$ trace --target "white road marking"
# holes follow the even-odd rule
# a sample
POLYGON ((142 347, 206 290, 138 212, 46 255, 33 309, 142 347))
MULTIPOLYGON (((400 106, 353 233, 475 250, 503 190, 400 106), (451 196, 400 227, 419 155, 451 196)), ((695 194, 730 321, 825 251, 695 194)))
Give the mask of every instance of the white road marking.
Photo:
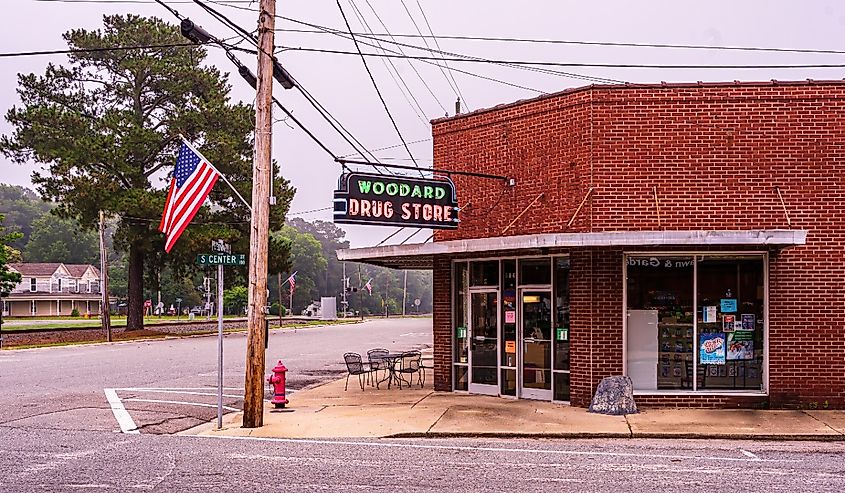
MULTIPOLYGON (((147 389, 143 388, 137 388, 133 389, 118 389, 123 390, 130 392, 140 392, 163 393, 173 394, 190 395, 213 396, 217 396, 217 392, 200 392, 192 391, 170 390, 147 389)), ((244 395, 223 394, 223 397, 232 398, 242 399, 244 395)))
MULTIPOLYGON (((217 408, 217 404, 193 403, 191 402, 179 401, 161 400, 153 399, 127 398, 126 401, 139 402, 158 403, 173 404, 193 406, 217 408)), ((235 412, 240 411, 240 409, 233 408, 228 406, 223 406, 223 409, 235 412)))
MULTIPOLYGON (((113 390, 136 391, 144 391, 146 390, 151 391, 162 390, 160 391, 173 390, 215 390, 216 392, 217 387, 215 386, 213 387, 206 387, 184 388, 174 388, 152 387, 138 387, 120 388, 116 388, 113 390)), ((243 388, 223 387, 223 390, 243 390, 243 388)))
POLYGON ((745 450, 744 449, 740 449, 740 452, 747 457, 757 460, 759 460, 759 457, 753 453, 745 450))
POLYGON ((126 410, 116 392, 115 389, 104 389, 105 395, 109 403, 115 417, 121 429, 121 433, 134 434, 140 434, 140 430, 137 430, 137 426, 132 418, 126 410))
POLYGON ((192 435, 196 437, 205 438, 256 441, 265 441, 283 443, 302 443, 324 445, 343 445, 363 447, 408 448, 421 449, 448 450, 474 452, 476 451, 516 453, 532 453, 566 455, 620 457, 675 459, 744 462, 802 462, 798 460, 784 459, 753 459, 747 458, 657 454, 590 451, 553 450, 525 448, 505 448, 440 445, 380 442, 368 442, 329 440, 279 438, 243 436, 222 436, 192 435))

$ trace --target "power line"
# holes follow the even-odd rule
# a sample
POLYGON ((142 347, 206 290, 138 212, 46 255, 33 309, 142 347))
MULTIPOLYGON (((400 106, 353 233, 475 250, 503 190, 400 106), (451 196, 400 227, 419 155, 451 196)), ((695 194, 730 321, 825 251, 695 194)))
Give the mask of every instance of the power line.
MULTIPOLYGON (((356 143, 378 163, 379 159, 367 150, 360 141, 356 138, 321 104, 301 85, 301 83, 288 74, 289 77, 294 80, 295 86, 305 98, 330 125, 361 157, 366 159, 366 157, 355 144, 356 143), (346 134, 353 139, 348 138, 346 134)), ((233 30, 244 40, 248 41, 258 48, 258 43, 253 34, 247 31, 229 18, 211 7, 206 5, 198 0, 192 0, 213 16, 219 21, 223 23, 233 30)), ((304 131, 322 148, 325 150, 336 160, 337 156, 333 153, 282 106, 280 102, 276 101, 277 105, 304 131)), ((373 167, 378 173, 383 174, 381 170, 374 166, 373 167)))
MULTIPOLYGON (((355 38, 352 34, 353 41, 369 76, 387 114, 396 132, 403 144, 409 156, 413 159, 414 157, 409 148, 397 125, 395 120, 389 110, 387 105, 367 64, 366 59, 355 38)), ((339 0, 336 0, 337 5, 341 13, 345 23, 351 34, 352 31, 351 26, 350 26, 339 0)), ((421 176, 424 176, 421 169, 419 172, 421 176)), ((414 159, 414 164, 418 167, 416 162, 414 159)))
MULTIPOLYGON (((530 91, 539 94, 548 94, 547 92, 531 87, 518 84, 460 69, 446 65, 447 69, 453 72, 456 72, 477 78, 520 89, 530 91)), ((276 17, 280 19, 294 22, 309 26, 319 30, 324 33, 331 34, 348 39, 352 39, 351 36, 340 31, 330 28, 292 19, 277 15, 276 17)), ((251 8, 228 4, 213 0, 206 0, 210 3, 213 3, 222 6, 240 10, 244 10, 252 12, 257 12, 257 10, 251 8)), ((359 40, 359 43, 377 48, 382 50, 391 51, 386 49, 379 45, 374 45, 359 40)), ((427 60, 420 60, 426 63, 436 65, 434 62, 427 60)), ((296 30, 286 30, 290 32, 296 30)))
POLYGON ((332 210, 334 206, 331 206, 327 207, 304 211, 293 212, 289 212, 288 215, 301 215, 330 210, 332 210))
MULTIPOLYGON (((660 43, 647 43, 569 40, 513 37, 478 36, 460 35, 436 35, 373 33, 373 36, 405 38, 419 38, 460 40, 541 44, 563 44, 593 46, 669 49, 745 51, 761 52, 820 54, 845 54, 845 50, 825 49, 812 49, 773 47, 705 45, 660 43)), ((35 2, 49 3, 88 4, 151 4, 156 0, 31 0, 35 2)), ((220 5, 241 8, 239 4, 253 4, 256 0, 227 0, 211 2, 220 5)), ((279 31, 321 34, 325 31, 315 30, 289 29, 275 29, 279 31)), ((167 4, 191 4, 194 0, 167 0, 167 4)), ((353 33, 357 35, 362 33, 353 33)))
MULTIPOLYGON (((438 38, 434 36, 433 30, 419 0, 416 1, 429 32, 433 38, 438 50, 442 50, 439 43, 438 38)), ((462 94, 452 71, 448 71, 449 77, 446 77, 448 83, 450 77, 454 85, 453 89, 457 96, 466 103, 466 101, 462 94)), ((446 76, 443 68, 438 65, 442 73, 446 76)), ((448 68, 448 63, 444 61, 444 65, 448 68)), ((422 40, 426 40, 424 36, 422 40)), ((452 86, 451 82, 449 86, 452 86)))
POLYGON ((181 47, 197 47, 198 45, 194 43, 172 43, 168 44, 144 45, 119 47, 121 46, 83 49, 77 48, 57 50, 49 50, 18 52, 12 52, 0 53, 0 58, 8 58, 26 56, 52 55, 61 54, 92 53, 135 50, 148 49, 157 49, 181 47))
MULTIPOLYGON (((392 60, 388 59, 381 59, 382 63, 384 64, 388 74, 391 78, 419 120, 423 125, 427 124, 424 116, 425 112, 404 79, 394 65, 392 60)), ((369 25, 364 18, 363 15, 353 2, 349 0, 350 5, 353 9, 353 11, 363 28, 372 31, 369 25)), ((387 52, 378 40, 375 45, 369 45, 383 51, 387 52)))
MULTIPOLYGON (((448 114, 448 110, 443 105, 438 98, 434 93, 429 85, 419 72, 416 67, 413 63, 409 61, 408 64, 420 80, 429 93, 438 105, 444 112, 444 113, 448 114)), ((365 1, 375 16, 381 24, 385 31, 389 33, 389 31, 386 25, 374 8, 369 0, 365 0, 365 1)), ((404 54, 400 47, 399 51, 404 54)))
MULTIPOLYGON (((829 64, 802 64, 780 65, 775 64, 759 65, 730 64, 722 65, 685 65, 594 63, 562 62, 490 59, 464 58, 443 58, 442 60, 458 62, 496 64, 501 65, 505 64, 533 66, 584 67, 615 68, 660 69, 801 69, 824 68, 845 68, 845 63, 829 64)), ((400 59, 431 60, 439 59, 435 57, 372 53, 361 53, 338 50, 298 47, 290 47, 285 50, 308 52, 349 55, 368 57, 384 57, 400 59)))

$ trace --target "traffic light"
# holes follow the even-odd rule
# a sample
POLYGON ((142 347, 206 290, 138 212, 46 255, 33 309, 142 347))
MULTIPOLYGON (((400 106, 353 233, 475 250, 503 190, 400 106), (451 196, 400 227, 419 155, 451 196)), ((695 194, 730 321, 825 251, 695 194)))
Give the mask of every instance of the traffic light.
POLYGON ((356 287, 346 287, 346 292, 357 292, 358 290, 358 288, 356 287))

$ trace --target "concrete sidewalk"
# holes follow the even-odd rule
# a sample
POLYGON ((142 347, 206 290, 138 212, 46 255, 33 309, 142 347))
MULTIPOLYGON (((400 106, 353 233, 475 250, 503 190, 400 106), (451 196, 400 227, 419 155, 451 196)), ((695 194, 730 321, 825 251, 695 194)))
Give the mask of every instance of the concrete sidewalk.
POLYGON ((712 410, 708 409, 646 409, 635 415, 608 416, 589 413, 584 409, 546 402, 431 391, 429 373, 426 388, 387 389, 384 383, 379 390, 367 386, 363 392, 357 385, 357 377, 350 378, 349 391, 344 391, 344 379, 291 394, 288 409, 276 410, 267 403, 263 428, 241 429, 242 412, 226 415, 222 431, 214 429, 214 422, 182 432, 188 434, 294 438, 429 437, 525 437, 548 438, 713 438, 845 441, 845 411, 712 410))

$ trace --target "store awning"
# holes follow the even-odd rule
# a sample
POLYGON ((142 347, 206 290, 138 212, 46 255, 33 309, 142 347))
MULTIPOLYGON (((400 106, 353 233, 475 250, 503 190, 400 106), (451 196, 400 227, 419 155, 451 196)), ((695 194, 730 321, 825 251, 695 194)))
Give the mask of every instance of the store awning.
POLYGON ((434 256, 468 256, 475 253, 482 254, 502 253, 515 254, 527 254, 536 251, 563 248, 594 247, 694 247, 731 246, 747 248, 781 249, 806 244, 807 230, 691 230, 687 231, 622 231, 579 233, 558 233, 510 236, 401 245, 393 245, 337 250, 337 258, 342 261, 354 261, 395 268, 410 269, 432 269, 434 256))

